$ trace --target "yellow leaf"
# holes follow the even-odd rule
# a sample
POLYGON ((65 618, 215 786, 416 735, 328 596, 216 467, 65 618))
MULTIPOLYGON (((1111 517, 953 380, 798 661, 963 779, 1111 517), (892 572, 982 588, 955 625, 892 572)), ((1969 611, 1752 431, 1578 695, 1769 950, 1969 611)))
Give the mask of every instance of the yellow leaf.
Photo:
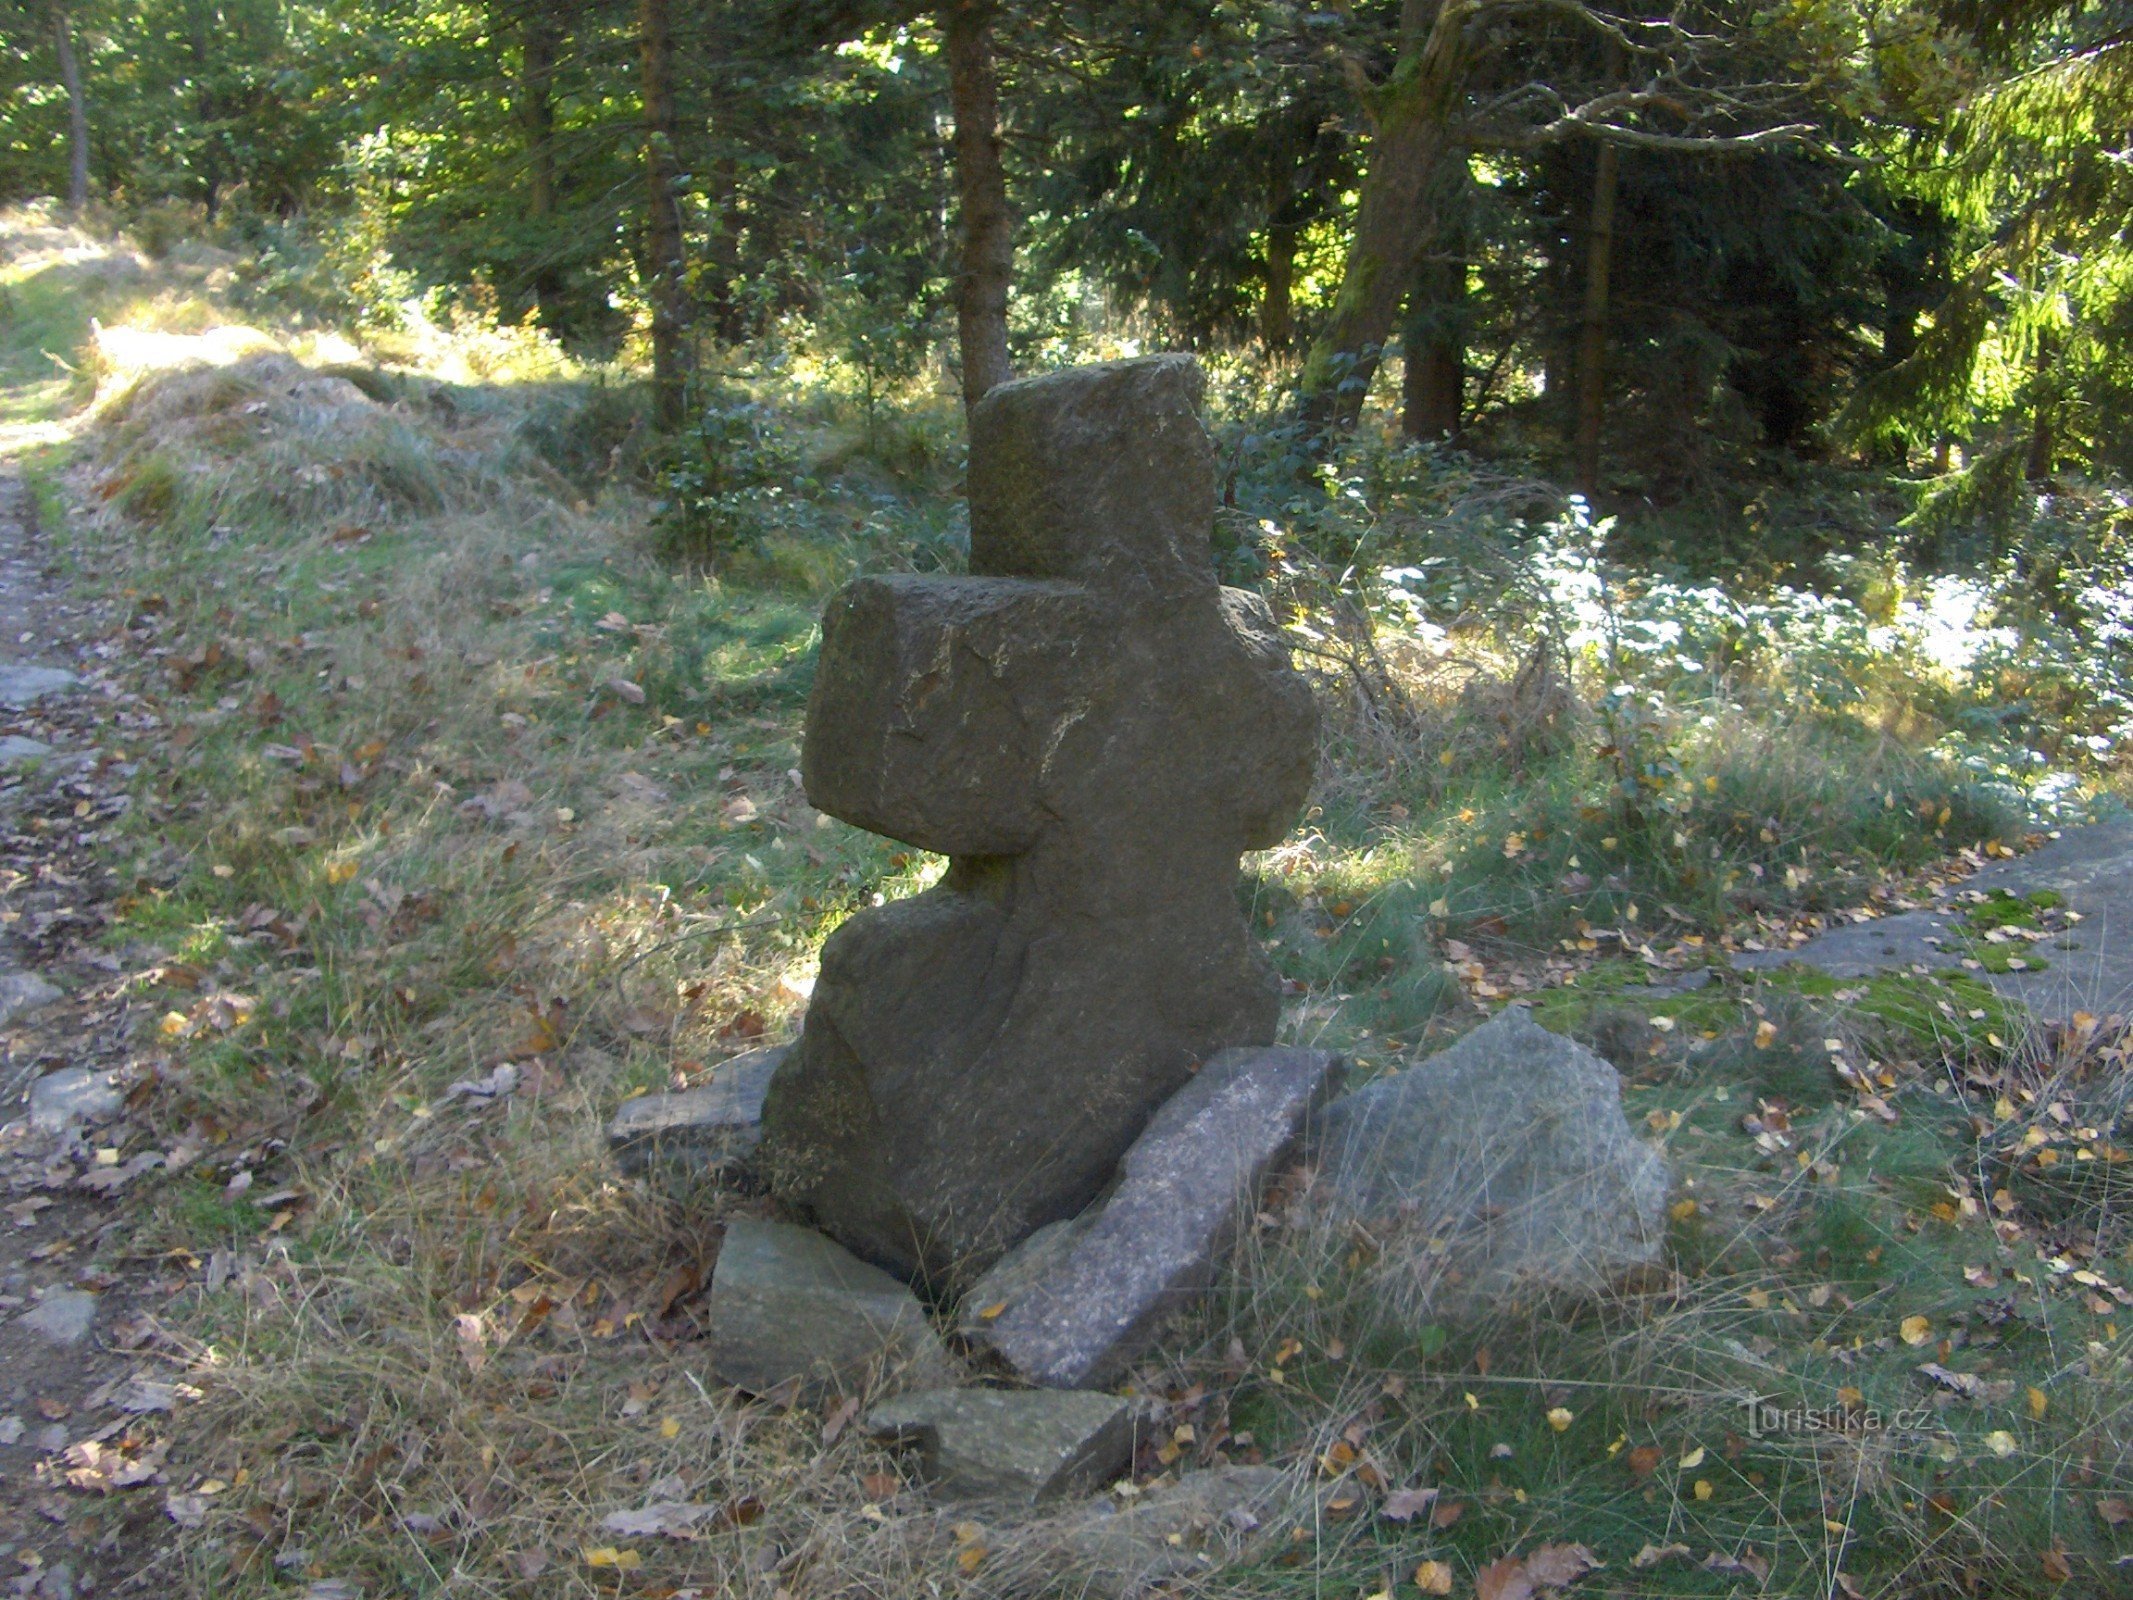
POLYGON ((1432 916, 1441 917, 1448 916, 1450 907, 1447 899, 1440 898, 1430 902, 1429 911, 1432 916))
POLYGON ((1007 1302, 1001 1301, 982 1308, 978 1313, 980 1320, 987 1321, 995 1320, 1004 1313, 1007 1308, 1007 1302))
POLYGON ((1547 1414, 1547 1420, 1552 1428, 1559 1433, 1566 1431, 1574 1422, 1574 1413, 1567 1408, 1559 1406, 1550 1410, 1547 1414))
POLYGON ((974 1572, 985 1560, 989 1552, 985 1545, 973 1543, 964 1547, 958 1554, 956 1559, 959 1569, 966 1573, 974 1572))
POLYGON ((1900 1335, 1904 1343, 1911 1346, 1921 1346, 1931 1338, 1931 1324, 1929 1319, 1922 1315, 1913 1315, 1903 1319, 1900 1325, 1900 1335))
POLYGON ((612 1568, 624 1571, 636 1570, 642 1566, 642 1558, 636 1551, 610 1546, 586 1548, 583 1552, 584 1559, 588 1565, 601 1568, 612 1568))
POLYGON ((1772 1021, 1765 1020, 1758 1023, 1754 1036, 1755 1047, 1759 1049, 1767 1049, 1775 1042, 1777 1035, 1776 1025, 1772 1021))
POLYGON ((2011 1434, 2005 1430, 1995 1430, 1986 1436, 1983 1442, 1988 1450, 1995 1456, 2004 1458, 2014 1453, 2018 1447, 2017 1442, 2011 1434))
POLYGON ((1699 1479, 1693 1483, 1693 1490, 1694 1498, 1700 1501, 1710 1500, 1714 1492, 1713 1486, 1709 1480, 1699 1479))
POLYGON ((1744 1298, 1750 1307, 1758 1310, 1767 1308, 1770 1303, 1770 1294, 1766 1289, 1756 1288, 1746 1292, 1744 1298))
POLYGON ((1414 1582, 1423 1594, 1442 1596, 1451 1594, 1454 1580, 1453 1569, 1446 1563, 1434 1560, 1421 1562, 1415 1571, 1414 1582))
POLYGON ((1670 1208, 1670 1215, 1674 1221, 1684 1221, 1695 1214, 1698 1208, 1697 1203, 1693 1198, 1685 1198, 1674 1203, 1670 1208))
POLYGON ((1706 1453, 1703 1447, 1697 1446, 1682 1455, 1679 1461, 1679 1465, 1682 1470, 1692 1470, 1703 1463, 1706 1453))
POLYGON ((2045 1392, 2034 1386, 2029 1386, 2026 1393, 2029 1412, 2033 1419, 2042 1419, 2047 1413, 2049 1401, 2045 1392))
POLYGON ((681 1426, 677 1418, 669 1416, 662 1420, 659 1430, 662 1439, 671 1440, 678 1436, 681 1426))
POLYGON ((159 1027, 162 1034, 168 1037, 180 1037, 189 1030, 190 1020, 186 1014, 173 1010, 165 1014, 160 1021, 159 1027))
POLYGON ((336 885, 346 884, 354 878, 358 869, 358 863, 353 859, 344 859, 327 864, 325 875, 329 884, 336 885))

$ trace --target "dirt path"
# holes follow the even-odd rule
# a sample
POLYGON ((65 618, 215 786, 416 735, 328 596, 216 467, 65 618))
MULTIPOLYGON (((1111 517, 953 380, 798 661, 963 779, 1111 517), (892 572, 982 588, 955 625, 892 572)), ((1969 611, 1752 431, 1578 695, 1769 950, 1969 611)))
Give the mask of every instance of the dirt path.
POLYGON ((160 1163, 134 1159, 142 1138, 126 1119, 126 1098, 153 1067, 136 1057, 142 1006, 129 998, 123 963, 100 944, 114 885, 92 854, 100 828, 128 802, 123 705, 96 683, 95 647, 81 639, 89 620, 60 593, 25 485, 0 465, 0 1210, 0 1578, 0 1594, 53 1597, 170 1590, 173 1574, 163 1553, 171 1526, 157 1470, 169 1413, 182 1394, 153 1310, 185 1282, 160 1263, 127 1258, 122 1202, 132 1178, 160 1163))

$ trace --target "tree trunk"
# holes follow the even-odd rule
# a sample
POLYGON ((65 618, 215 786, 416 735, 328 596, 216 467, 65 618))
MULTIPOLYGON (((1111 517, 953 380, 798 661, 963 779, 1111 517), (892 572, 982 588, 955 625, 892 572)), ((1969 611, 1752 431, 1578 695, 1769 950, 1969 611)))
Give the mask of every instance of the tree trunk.
POLYGON ((89 132, 84 88, 72 39, 70 19, 63 8, 54 5, 51 12, 54 48, 68 103, 69 127, 69 177, 67 206, 70 214, 78 214, 87 205, 89 180, 89 132))
POLYGON ((747 320, 739 291, 740 267, 740 174, 738 162, 729 155, 714 160, 711 169, 713 211, 709 247, 709 306, 718 338, 727 345, 738 344, 747 336, 747 320))
POLYGON ((668 0, 639 0, 638 10, 642 107, 645 126, 653 377, 654 421, 664 431, 676 430, 684 420, 686 403, 688 296, 681 217, 678 203, 671 73, 673 55, 668 0))
POLYGON ((998 126, 997 88, 989 32, 995 9, 989 0, 958 0, 942 13, 954 125, 953 145, 959 196, 959 267, 955 290, 965 407, 1013 376, 1007 341, 1007 310, 1013 258, 1012 218, 1008 208, 998 126))
POLYGON ((532 278, 532 294, 543 325, 553 328, 559 313, 564 285, 553 256, 555 240, 551 226, 556 204, 556 177, 552 89, 559 32, 553 15, 540 9, 527 14, 522 29, 522 74, 520 112, 527 153, 527 215, 532 227, 536 257, 532 278))
POLYGON ((2036 396, 2033 407, 2031 435, 2025 463, 2025 479, 2030 482, 2039 482, 2049 477, 2054 466, 2056 438, 2053 399, 2049 383, 2049 373, 2056 355, 2056 339, 2040 332, 2036 351, 2034 383, 2036 396))
POLYGON ((1587 242, 1587 260, 1577 364, 1577 416, 1574 457, 1576 486, 1589 500, 1598 493, 1601 432, 1605 405, 1605 359, 1610 301, 1610 283, 1617 181, 1617 153, 1613 143, 1601 141, 1597 151, 1587 242))
POLYGON ((1437 226, 1426 253, 1417 264, 1404 333, 1403 431, 1411 438, 1427 442, 1457 441, 1463 429, 1467 321, 1467 210, 1470 175, 1464 162, 1448 151, 1435 200, 1437 226))
POLYGON ((1295 216, 1295 173, 1286 150, 1277 150, 1269 183, 1267 235, 1263 292, 1259 318, 1259 331, 1263 352, 1271 359, 1281 359, 1289 353, 1294 341, 1294 269, 1300 233, 1295 216))
POLYGON ((1449 121, 1463 90, 1465 73, 1464 29, 1476 0, 1403 0, 1399 59, 1392 76, 1374 95, 1375 125, 1368 170, 1362 185, 1353 237, 1332 311, 1305 361, 1302 414, 1308 430, 1319 442, 1354 425, 1411 282, 1415 259, 1431 228, 1427 192, 1448 141, 1449 121))

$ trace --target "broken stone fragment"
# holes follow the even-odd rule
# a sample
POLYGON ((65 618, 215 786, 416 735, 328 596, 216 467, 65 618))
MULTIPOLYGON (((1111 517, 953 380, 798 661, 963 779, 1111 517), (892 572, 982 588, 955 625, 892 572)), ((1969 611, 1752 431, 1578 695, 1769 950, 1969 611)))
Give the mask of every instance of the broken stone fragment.
POLYGON ((747 1052, 718 1065, 709 1082, 678 1092, 643 1095, 623 1103, 608 1124, 607 1142, 619 1168, 628 1176, 668 1175, 739 1183, 746 1179, 746 1162, 760 1140, 763 1102, 772 1075, 791 1047, 777 1046, 747 1052))
POLYGON ((18 1016, 38 1009, 62 999, 64 992, 36 974, 24 972, 0 972, 0 1025, 4 1025, 18 1016))
POLYGON ((1309 1522, 1319 1503, 1311 1493, 1298 1491, 1283 1472, 1273 1467, 1227 1466, 1186 1473, 1177 1483, 1156 1486, 1135 1500, 1122 1503, 1104 1499, 1031 1526, 996 1563, 1009 1574, 1026 1574, 1031 1582, 1008 1587, 1070 1593, 1085 1600, 1134 1600, 1155 1590, 1211 1578, 1228 1566, 1257 1559, 1289 1543, 1294 1529, 1309 1522))
POLYGON ((1082 1389, 1112 1381, 1153 1340, 1164 1320, 1209 1286, 1234 1234, 1275 1164, 1296 1147, 1308 1120, 1338 1083, 1344 1063, 1331 1052, 1269 1047, 1225 1050, 1215 1055, 1156 1115, 1125 1156, 1116 1189, 1095 1208, 1072 1222, 1038 1233, 978 1282, 963 1302, 961 1329, 974 1345, 999 1357, 1021 1378, 1045 1386, 1082 1389))
POLYGON ((916 1446, 927 1481, 944 1497, 1036 1504, 1093 1492, 1130 1469, 1134 1440, 1133 1413, 1129 1402, 1118 1396, 1080 1391, 963 1388, 910 1393, 875 1406, 865 1418, 865 1428, 883 1443, 916 1446))
POLYGON ((772 1221, 737 1219, 728 1223, 708 1294, 712 1367, 722 1381, 749 1393, 763 1394, 797 1382, 802 1393, 859 1392, 879 1383, 893 1388, 936 1387, 953 1382, 952 1362, 916 1298, 905 1285, 810 1229, 772 1221))
POLYGON ((53 754, 53 747, 41 741, 17 735, 0 736, 0 769, 42 761, 53 754))
POLYGON ((57 1289, 47 1294, 35 1307, 20 1318, 20 1323, 55 1344, 66 1346, 77 1344, 88 1335, 96 1315, 99 1300, 95 1294, 77 1290, 57 1289))
POLYGON ((23 709, 46 695, 73 687, 79 682, 75 674, 61 669, 25 664, 0 665, 0 705, 23 709))
POLYGON ((1539 1027, 1523 1007, 1511 1007, 1434 1057, 1343 1097, 1323 1110, 1315 1135, 1321 1166, 1316 1194, 1334 1218, 1359 1217, 1386 1243, 1384 1269, 1411 1275, 1425 1302, 1439 1310, 1517 1289, 1595 1292, 1658 1260, 1665 1233, 1669 1170, 1660 1155, 1634 1132, 1623 1112, 1616 1069, 1584 1047, 1539 1027))
POLYGON ((29 1096, 30 1123, 36 1132, 57 1135, 76 1127, 103 1122, 116 1114, 124 1105, 125 1093, 116 1070, 69 1068, 46 1075, 33 1082, 29 1096))

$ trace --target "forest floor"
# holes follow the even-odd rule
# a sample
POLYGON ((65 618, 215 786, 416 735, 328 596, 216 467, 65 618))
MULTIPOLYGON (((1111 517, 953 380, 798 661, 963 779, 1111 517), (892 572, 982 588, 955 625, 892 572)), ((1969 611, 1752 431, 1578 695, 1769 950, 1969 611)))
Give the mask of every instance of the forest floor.
MULTIPOLYGON (((588 467, 624 453, 604 384, 568 378, 506 330, 378 340, 239 330, 211 252, 159 262, 17 219, 7 227, 0 403, 46 546, 5 571, 38 611, 19 626, 84 680, 9 726, 61 752, 6 779, 8 952, 48 973, 66 999, 8 1024, 10 1092, 60 1066, 115 1069, 125 1100, 85 1141, 18 1154, 0 1293, 97 1295, 87 1337, 64 1351, 0 1324, 0 1500, 25 1582, 209 1595, 926 1596, 1083 1591, 1087 1574, 1032 1571, 1027 1531, 938 1507, 839 1405, 782 1408, 721 1391, 705 1371, 700 1295, 732 1197, 623 1182, 606 1161, 601 1126, 626 1095, 699 1081, 721 1059, 796 1027, 823 932, 855 906, 922 888, 940 866, 813 812, 794 778, 815 616, 854 551, 885 528, 923 545, 953 497, 867 460, 848 415, 794 403, 811 452, 806 514, 827 531, 707 576, 650 544, 644 496, 588 467), (686 1538, 641 1534, 617 1514, 674 1501, 707 1508, 686 1538)), ((1587 1546, 1576 1595, 2133 1594, 2133 1241, 2125 1223, 2125 1019, 2035 1024, 1984 981, 2065 928, 2056 899, 2003 896, 1969 907, 1970 968, 1867 978, 1715 972, 1717 954, 1792 947, 1856 917, 1902 913, 2045 837, 2042 824, 1894 739, 1850 740, 1739 712, 1679 745, 1681 795, 1649 839, 1628 836, 1567 757, 1463 785, 1434 749, 1405 767, 1336 727, 1312 816, 1285 847, 1251 862, 1249 912, 1294 996, 1287 1033, 1347 1050, 1362 1076, 1403 1066, 1515 997, 1622 1068, 1627 1108, 1679 1173, 1668 1270, 1599 1307, 1438 1323, 1387 1302, 1363 1253, 1291 1227, 1277 1199, 1213 1303, 1134 1378, 1159 1422, 1119 1505, 1217 1461, 1271 1462, 1322 1495, 1314 1527, 1199 1586, 1242 1597, 1545 1593, 1537 1548, 1587 1546), (1860 1423, 1760 1437, 1745 1422, 1750 1393, 1860 1423), (1771 890, 1750 909, 1692 897, 1726 851, 1771 890), (1627 885, 1604 917, 1567 902, 1609 875, 1627 885)), ((1504 700, 1476 691, 1442 704, 1445 755, 1499 737, 1504 700)))

